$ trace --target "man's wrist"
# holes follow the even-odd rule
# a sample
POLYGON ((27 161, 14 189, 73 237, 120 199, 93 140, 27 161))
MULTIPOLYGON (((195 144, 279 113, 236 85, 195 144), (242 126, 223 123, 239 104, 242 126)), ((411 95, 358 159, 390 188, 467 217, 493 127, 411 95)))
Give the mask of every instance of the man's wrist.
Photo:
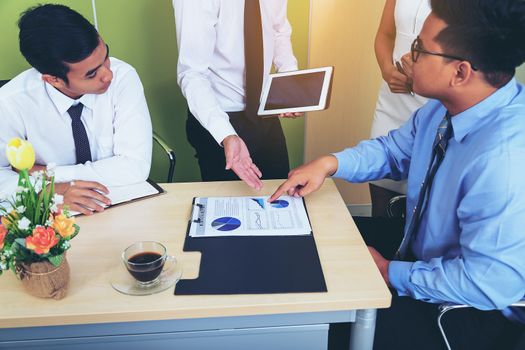
POLYGON ((230 135, 226 136, 222 141, 220 145, 223 147, 224 147, 225 143, 226 143, 231 139, 236 136, 238 135, 232 134, 230 135))

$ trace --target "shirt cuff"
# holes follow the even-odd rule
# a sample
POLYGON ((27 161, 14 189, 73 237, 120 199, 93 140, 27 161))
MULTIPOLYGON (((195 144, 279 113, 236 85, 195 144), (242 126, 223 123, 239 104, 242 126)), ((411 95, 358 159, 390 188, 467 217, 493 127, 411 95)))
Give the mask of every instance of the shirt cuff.
POLYGON ((223 118, 214 118, 208 127, 208 130, 217 143, 222 146, 222 141, 228 136, 233 135, 237 135, 235 130, 227 119, 223 118))
POLYGON ((73 181, 77 179, 76 173, 76 169, 77 165, 71 165, 67 166, 57 166, 54 170, 55 178, 55 182, 58 183, 63 183, 73 181))
POLYGON ((391 261, 389 265, 388 274, 389 281, 392 286, 398 291, 399 296, 410 296, 411 285, 410 278, 411 271, 413 264, 412 262, 396 261, 391 261))
POLYGON ((6 179, 2 179, 3 182, 1 187, 0 194, 0 204, 3 199, 11 200, 16 194, 16 192, 18 188, 18 184, 19 178, 17 173, 16 175, 12 176, 10 176, 6 179))
POLYGON ((293 64, 289 65, 285 65, 279 68, 278 71, 279 73, 286 72, 294 71, 298 70, 298 68, 297 64, 293 64))
POLYGON ((352 163, 347 160, 348 154, 347 155, 348 150, 343 151, 331 154, 335 156, 338 162, 338 167, 336 171, 332 176, 334 178, 348 179, 349 178, 350 168, 350 163, 352 163))

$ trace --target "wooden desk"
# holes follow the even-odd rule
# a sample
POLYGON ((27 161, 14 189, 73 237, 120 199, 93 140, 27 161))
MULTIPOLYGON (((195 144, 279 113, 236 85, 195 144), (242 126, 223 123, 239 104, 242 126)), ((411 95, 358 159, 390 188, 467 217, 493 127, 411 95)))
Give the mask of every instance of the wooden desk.
POLYGON ((119 263, 122 250, 133 242, 143 240, 156 240, 166 245, 169 253, 175 255, 184 266, 183 279, 198 277, 200 254, 182 251, 193 196, 235 196, 271 194, 282 181, 266 181, 261 192, 251 190, 241 182, 182 183, 161 185, 169 192, 159 197, 112 208, 93 217, 79 217, 80 233, 73 241, 67 257, 72 271, 70 288, 66 298, 60 301, 40 299, 25 294, 21 284, 11 272, 0 277, 0 349, 38 348, 69 349, 133 349, 137 348, 218 349, 313 349, 326 348, 328 324, 354 321, 351 344, 356 349, 371 349, 375 324, 375 309, 389 307, 391 296, 363 242, 332 180, 327 180, 322 189, 306 198, 307 205, 324 274, 328 289, 327 293, 251 295, 173 296, 173 288, 152 296, 127 296, 114 291, 109 282, 110 271, 119 263))

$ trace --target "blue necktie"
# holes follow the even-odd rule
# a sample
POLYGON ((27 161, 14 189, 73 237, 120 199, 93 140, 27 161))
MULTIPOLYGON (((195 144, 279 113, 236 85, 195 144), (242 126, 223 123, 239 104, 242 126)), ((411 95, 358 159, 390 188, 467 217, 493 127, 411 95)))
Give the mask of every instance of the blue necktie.
POLYGON ((417 204, 414 208, 412 218, 409 226, 397 252, 396 253, 396 259, 403 260, 407 258, 407 251, 417 234, 418 227, 427 202, 425 200, 430 191, 433 180, 436 173, 445 156, 448 142, 452 135, 452 125, 449 114, 447 113, 441 122, 438 128, 434 142, 429 167, 420 191, 417 204))
POLYGON ((86 130, 82 121, 81 117, 83 106, 82 102, 78 104, 69 108, 68 112, 72 120, 72 130, 76 151, 76 164, 83 164, 87 162, 92 160, 91 155, 89 142, 86 130))

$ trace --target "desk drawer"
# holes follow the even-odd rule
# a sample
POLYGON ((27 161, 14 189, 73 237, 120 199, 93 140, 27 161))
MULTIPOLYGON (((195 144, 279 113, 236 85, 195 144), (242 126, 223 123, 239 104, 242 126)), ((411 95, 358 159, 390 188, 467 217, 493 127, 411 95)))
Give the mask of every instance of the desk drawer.
POLYGON ((194 350, 209 349, 246 350, 292 349, 313 350, 326 349, 328 340, 328 324, 314 325, 254 328, 199 331, 150 333, 146 334, 132 334, 104 336, 67 337, 38 340, 0 341, 0 350, 8 350, 36 349, 69 350, 152 350, 175 349, 194 350))

